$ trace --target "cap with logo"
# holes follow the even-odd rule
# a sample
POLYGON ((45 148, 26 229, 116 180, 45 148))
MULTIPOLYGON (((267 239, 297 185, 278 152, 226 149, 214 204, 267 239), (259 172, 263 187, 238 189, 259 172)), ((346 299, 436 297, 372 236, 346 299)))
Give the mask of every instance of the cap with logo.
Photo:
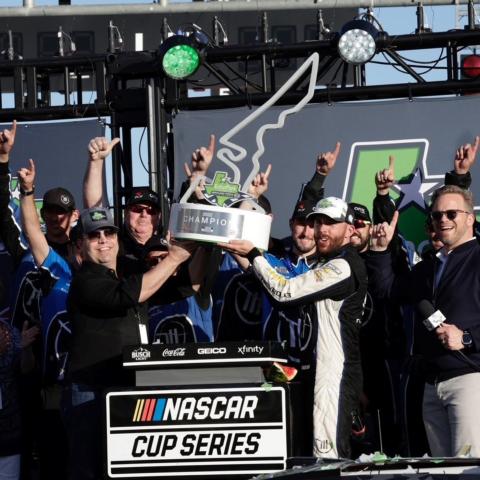
POLYGON ((65 212, 69 212, 75 209, 75 201, 73 195, 67 190, 61 187, 57 187, 49 190, 44 194, 43 199, 43 208, 48 208, 50 207, 59 208, 65 211, 65 212))
POLYGON ((143 204, 147 203, 152 205, 158 208, 160 204, 158 195, 152 190, 148 187, 135 187, 127 201, 126 205, 128 206, 136 204, 143 204))
POLYGON ((95 207, 82 211, 79 221, 79 227, 82 234, 87 234, 97 230, 106 228, 113 229, 117 231, 119 230, 115 224, 112 216, 109 209, 99 207, 95 207))
POLYGON ((352 209, 354 217, 354 220, 360 220, 367 223, 372 223, 371 217, 369 211, 367 207, 361 204, 360 204, 352 202, 348 204, 351 209, 352 209))
POLYGON ((327 197, 318 201, 312 212, 307 215, 308 219, 316 215, 325 215, 337 222, 345 222, 353 225, 354 218, 353 211, 345 201, 336 197, 327 197))
POLYGON ((316 202, 312 200, 308 199, 300 199, 297 203, 291 217, 292 220, 301 220, 306 218, 309 214, 313 212, 316 204, 316 202))

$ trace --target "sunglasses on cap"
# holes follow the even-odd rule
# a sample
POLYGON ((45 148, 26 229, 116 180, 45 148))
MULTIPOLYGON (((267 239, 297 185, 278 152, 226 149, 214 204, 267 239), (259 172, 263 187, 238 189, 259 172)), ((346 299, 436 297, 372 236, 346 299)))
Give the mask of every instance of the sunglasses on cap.
POLYGON ((365 220, 357 219, 358 220, 354 220, 353 224, 355 228, 363 228, 371 224, 371 222, 365 220))
POLYGON ((440 211, 432 211, 430 214, 432 221, 439 222, 445 214, 448 220, 454 220, 460 212, 461 213, 470 214, 470 212, 465 211, 457 209, 448 209, 450 210, 440 211))
POLYGON ((129 210, 135 213, 141 214, 144 210, 147 214, 151 215, 154 215, 158 213, 158 209, 153 206, 146 206, 138 204, 134 204, 134 205, 129 206, 129 210))
POLYGON ((86 234, 86 235, 89 240, 96 241, 100 240, 102 236, 102 232, 103 232, 103 236, 108 239, 114 237, 117 233, 116 229, 106 228, 105 229, 101 229, 90 232, 86 234))

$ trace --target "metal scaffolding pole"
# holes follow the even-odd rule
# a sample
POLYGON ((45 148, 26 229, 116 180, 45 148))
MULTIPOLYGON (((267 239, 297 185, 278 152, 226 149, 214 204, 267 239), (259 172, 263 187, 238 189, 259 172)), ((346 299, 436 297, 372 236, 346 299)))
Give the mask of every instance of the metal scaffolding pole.
MULTIPOLYGON (((37 17, 83 15, 91 15, 158 14, 224 12, 234 12, 288 10, 314 10, 331 8, 335 9, 344 8, 370 8, 373 3, 375 7, 415 7, 417 3, 413 0, 359 0, 301 0, 258 0, 254 2, 235 1, 223 2, 212 1, 208 2, 162 3, 153 4, 97 5, 44 6, 12 7, 0 7, 0 17, 37 17)), ((456 5, 468 4, 468 0, 423 0, 422 5, 427 6, 456 5)), ((34 3, 34 0, 24 0, 25 3, 34 3)))

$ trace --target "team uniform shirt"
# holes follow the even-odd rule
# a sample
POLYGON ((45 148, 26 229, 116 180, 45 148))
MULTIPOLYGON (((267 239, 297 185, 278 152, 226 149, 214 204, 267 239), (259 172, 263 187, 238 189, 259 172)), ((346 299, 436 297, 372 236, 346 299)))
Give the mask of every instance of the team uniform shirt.
POLYGON ((43 344, 43 373, 46 383, 53 383, 63 380, 64 376, 71 334, 70 323, 67 312, 67 299, 73 272, 68 262, 51 247, 49 252, 40 269, 48 274, 51 279, 51 288, 42 296, 40 306, 41 329, 43 344))
POLYGON ((152 343, 173 344, 195 343, 202 342, 214 342, 214 337, 212 315, 212 308, 211 301, 206 310, 200 307, 195 294, 184 299, 169 304, 152 306, 149 310, 149 325, 150 339, 152 343))
POLYGON ((315 265, 313 269, 292 278, 287 278, 276 271, 263 256, 255 256, 252 260, 254 271, 273 300, 282 306, 314 302, 318 320, 315 356, 315 381, 313 397, 313 452, 315 456, 332 457, 348 457, 350 452, 350 436, 353 410, 357 407, 361 391, 362 377, 358 337, 367 283, 365 267, 357 252, 350 246, 345 246, 329 258, 315 265))

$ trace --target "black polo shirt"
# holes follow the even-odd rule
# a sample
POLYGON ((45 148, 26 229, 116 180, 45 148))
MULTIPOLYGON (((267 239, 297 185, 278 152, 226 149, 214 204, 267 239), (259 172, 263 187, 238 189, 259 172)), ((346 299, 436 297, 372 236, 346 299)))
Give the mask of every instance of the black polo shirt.
POLYGON ((138 303, 141 289, 142 274, 134 274, 119 280, 114 271, 102 265, 90 262, 84 262, 78 272, 74 275, 69 292, 67 307, 72 327, 72 340, 69 359, 68 378, 73 382, 96 386, 124 385, 131 383, 132 375, 122 368, 122 350, 124 346, 140 344, 140 323, 147 324, 147 305, 138 303))

